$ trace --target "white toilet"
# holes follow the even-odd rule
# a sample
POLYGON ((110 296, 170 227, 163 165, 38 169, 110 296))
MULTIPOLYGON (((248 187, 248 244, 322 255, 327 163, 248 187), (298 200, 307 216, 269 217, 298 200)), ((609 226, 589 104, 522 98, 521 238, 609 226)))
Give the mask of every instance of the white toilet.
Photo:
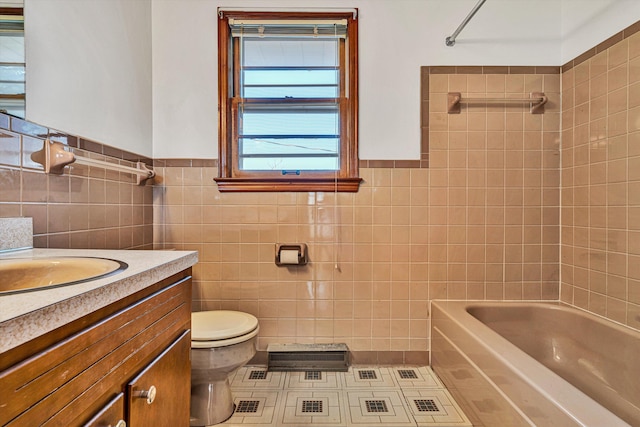
POLYGON ((233 414, 234 406, 228 377, 238 369, 246 364, 256 353, 256 341, 259 327, 257 318, 251 314, 234 311, 219 310, 192 313, 191 348, 191 426, 207 426, 223 422, 233 414))

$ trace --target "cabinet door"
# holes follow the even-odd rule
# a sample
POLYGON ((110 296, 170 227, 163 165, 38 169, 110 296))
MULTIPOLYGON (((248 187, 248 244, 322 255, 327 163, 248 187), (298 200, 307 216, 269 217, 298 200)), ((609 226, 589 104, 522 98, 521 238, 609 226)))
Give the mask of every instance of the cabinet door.
POLYGON ((83 427, 125 427, 126 425, 124 418, 124 393, 120 393, 104 407, 88 422, 83 427))
POLYGON ((135 427, 172 427, 189 426, 190 398, 190 331, 186 331, 171 344, 135 378, 127 386, 127 395, 129 411, 129 419, 127 425, 135 427))

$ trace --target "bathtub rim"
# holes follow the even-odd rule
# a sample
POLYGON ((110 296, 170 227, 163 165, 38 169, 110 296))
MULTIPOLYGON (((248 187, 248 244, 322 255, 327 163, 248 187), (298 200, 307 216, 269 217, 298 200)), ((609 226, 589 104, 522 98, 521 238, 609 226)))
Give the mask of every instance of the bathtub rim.
MULTIPOLYGON (((513 375, 546 398, 554 406, 565 413, 579 425, 586 426, 609 425, 628 426, 630 425, 592 398, 529 355, 468 312, 467 308, 473 306, 543 306, 551 310, 575 311, 598 322, 638 334, 637 330, 601 317, 587 311, 559 301, 532 300, 528 301, 488 300, 435 300, 430 301, 431 330, 436 327, 434 314, 436 309, 444 315, 446 319, 462 329, 465 335, 505 366, 513 375), (585 400, 593 403, 585 407, 585 400), (508 353, 509 357, 503 355, 508 353)), ((447 336, 474 366, 493 382, 494 386, 508 396, 507 392, 497 385, 494 378, 479 367, 476 360, 465 349, 468 345, 462 345, 447 336)), ((430 364, 432 364, 433 351, 430 351, 430 364)))

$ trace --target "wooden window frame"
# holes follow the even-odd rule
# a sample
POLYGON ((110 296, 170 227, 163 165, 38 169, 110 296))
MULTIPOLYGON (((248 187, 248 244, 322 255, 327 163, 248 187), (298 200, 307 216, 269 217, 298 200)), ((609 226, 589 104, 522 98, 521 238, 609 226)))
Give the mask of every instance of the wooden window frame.
MULTIPOLYGON (((306 12, 260 12, 220 11, 218 15, 218 57, 219 155, 218 159, 219 175, 215 180, 220 192, 276 192, 293 191, 297 192, 318 191, 357 192, 361 181, 359 174, 358 143, 358 23, 355 11, 318 13, 306 12), (238 66, 234 67, 233 60, 238 57, 238 43, 233 43, 228 19, 347 19, 347 35, 346 42, 341 44, 340 54, 345 55, 349 76, 341 66, 339 107, 340 127, 340 171, 328 172, 304 171, 301 175, 288 174, 280 176, 271 171, 244 173, 238 170, 238 106, 240 99, 233 97, 233 87, 238 85, 238 66)), ((307 100, 295 100, 302 103, 307 100)))

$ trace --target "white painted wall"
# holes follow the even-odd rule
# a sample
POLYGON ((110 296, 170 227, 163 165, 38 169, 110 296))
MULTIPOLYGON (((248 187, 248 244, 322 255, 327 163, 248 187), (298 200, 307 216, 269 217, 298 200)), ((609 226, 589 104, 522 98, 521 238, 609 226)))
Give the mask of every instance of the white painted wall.
POLYGON ((218 158, 217 136, 217 7, 214 1, 172 0, 154 1, 152 6, 153 28, 153 108, 154 158, 218 158))
POLYGON ((27 65, 27 119, 54 128, 146 156, 152 156, 152 120, 151 17, 151 0, 25 0, 26 57, 27 65))
POLYGON ((31 120, 122 148, 158 158, 217 158, 217 50, 216 11, 219 6, 287 8, 303 7, 358 7, 360 17, 360 158, 365 159, 417 159, 419 155, 419 73, 421 65, 561 65, 634 22, 640 19, 640 0, 488 0, 458 38, 456 47, 446 47, 444 42, 478 1, 475 0, 333 0, 179 0, 26 0, 27 50, 27 117, 31 120))

